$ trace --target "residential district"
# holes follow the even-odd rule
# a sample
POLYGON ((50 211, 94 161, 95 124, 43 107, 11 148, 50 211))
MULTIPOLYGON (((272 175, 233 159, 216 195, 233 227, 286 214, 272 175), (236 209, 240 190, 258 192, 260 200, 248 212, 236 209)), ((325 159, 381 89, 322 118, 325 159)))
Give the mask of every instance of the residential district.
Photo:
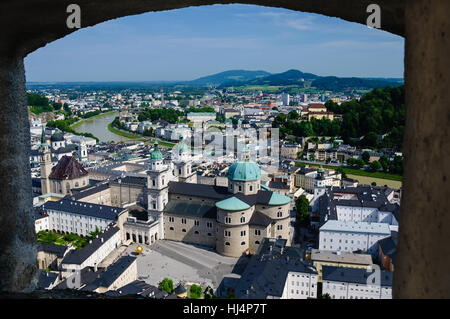
POLYGON ((40 93, 54 109, 46 112, 30 111, 32 185, 38 246, 39 287, 43 289, 76 289, 114 296, 137 295, 143 298, 275 298, 298 299, 321 298, 348 299, 388 299, 392 297, 392 281, 395 263, 401 192, 401 182, 395 187, 357 179, 365 174, 399 174, 397 163, 401 161, 401 149, 382 143, 388 134, 377 136, 377 148, 357 143, 365 140, 364 135, 347 144, 339 135, 323 136, 290 134, 280 124, 280 141, 272 140, 274 124, 285 116, 301 126, 343 122, 342 115, 331 112, 329 100, 338 105, 361 96, 327 95, 250 92, 223 92, 213 89, 204 94, 185 93, 178 91, 143 93, 92 91, 78 92, 49 88, 29 92, 30 96, 40 93), (110 127, 118 135, 131 137, 124 142, 101 141, 94 135, 76 132, 76 123, 114 111, 115 118, 110 127), (191 142, 191 136, 213 127, 225 137, 220 143, 206 134, 201 135, 199 146, 191 142), (264 132, 266 144, 259 143, 245 131, 264 132), (212 145, 224 152, 217 156, 206 156, 203 150, 212 145))

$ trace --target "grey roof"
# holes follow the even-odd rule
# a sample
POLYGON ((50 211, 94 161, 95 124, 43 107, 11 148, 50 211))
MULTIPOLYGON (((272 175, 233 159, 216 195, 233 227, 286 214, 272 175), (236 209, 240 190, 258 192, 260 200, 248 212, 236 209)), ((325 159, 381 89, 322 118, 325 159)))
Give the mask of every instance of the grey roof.
POLYGON ((45 272, 47 271, 39 270, 38 280, 37 287, 39 289, 46 289, 50 287, 51 285, 55 283, 55 282, 58 278, 58 274, 50 272, 49 273, 45 272))
MULTIPOLYGON (((81 270, 79 274, 80 276, 80 288, 85 285, 88 284, 97 278, 99 274, 100 274, 104 271, 99 269, 96 273, 92 267, 86 267, 81 270)), ((53 288, 56 289, 67 289, 69 288, 67 284, 68 281, 72 283, 72 278, 78 274, 73 274, 53 288)))
POLYGON ((81 215, 88 216, 110 220, 117 220, 118 215, 124 210, 121 208, 110 206, 96 204, 81 202, 76 201, 64 198, 57 202, 51 201, 46 202, 42 205, 44 210, 48 209, 81 215))
MULTIPOLYGON (((75 200, 76 201, 80 199, 94 194, 105 190, 109 188, 109 184, 105 183, 107 184, 101 184, 97 186, 93 187, 90 185, 87 186, 92 187, 86 190, 84 190, 75 194, 66 196, 67 199, 75 200)), ((90 182, 93 180, 89 180, 90 182)))
POLYGON ((62 261, 62 264, 75 264, 79 265, 81 264, 96 251, 105 243, 115 234, 120 230, 119 228, 114 226, 115 227, 109 227, 102 233, 95 238, 87 245, 81 249, 73 250, 68 253, 62 261))
POLYGON ((264 214, 258 211, 255 211, 252 215, 252 216, 249 222, 250 225, 261 226, 266 227, 272 223, 272 222, 271 218, 264 214))
MULTIPOLYGON (((140 280, 136 280, 114 291, 116 293, 115 296, 134 295, 139 295, 151 298, 160 299, 164 298, 167 294, 167 292, 159 290, 157 287, 148 284, 144 281, 140 280)), ((112 293, 110 291, 105 294, 112 293)))
POLYGON ((39 244, 37 245, 37 249, 38 253, 40 251, 48 253, 55 254, 58 258, 62 258, 67 250, 68 248, 67 246, 51 244, 47 244, 43 243, 45 244, 39 244))
POLYGON ((378 242, 378 244, 381 249, 383 253, 383 254, 388 256, 392 259, 392 263, 396 264, 395 263, 396 252, 397 246, 397 239, 398 233, 394 231, 392 233, 391 231, 391 236, 383 239, 378 242))
POLYGON ((116 262, 111 265, 93 281, 81 290, 89 291, 93 291, 100 287, 104 287, 108 288, 110 286, 135 262, 137 258, 132 256, 121 256, 116 262))
POLYGON ((315 269, 305 264, 301 259, 302 254, 299 248, 286 246, 286 239, 264 238, 258 249, 257 253, 253 256, 241 277, 235 291, 236 297, 240 299, 265 299, 269 297, 282 297, 286 279, 289 272, 298 272, 310 274, 317 274, 315 269))
MULTIPOLYGON (((355 268, 328 266, 323 265, 322 268, 322 277, 323 281, 345 282, 349 283, 362 284, 364 285, 368 283, 367 281, 368 277, 376 270, 371 270, 355 268)), ((393 272, 381 270, 380 279, 381 286, 386 286, 391 287, 392 285, 393 272)), ((373 282, 368 284, 373 284, 373 282)))
POLYGON ((327 188, 326 193, 319 198, 319 209, 321 225, 325 223, 327 218, 327 220, 337 220, 337 215, 336 206, 365 207, 369 207, 376 208, 381 211, 391 212, 398 222, 399 218, 400 208, 398 204, 391 204, 385 195, 390 193, 391 189, 384 187, 375 187, 363 185, 356 187, 333 187, 327 188), (354 199, 335 199, 335 194, 337 193, 353 194, 356 198, 354 199))
POLYGON ((164 212, 173 214, 188 215, 198 217, 211 218, 215 219, 217 215, 217 209, 215 205, 207 204, 200 204, 197 202, 189 202, 178 200, 169 200, 169 201, 164 209, 164 212))
POLYGON ((289 186, 284 182, 282 182, 270 181, 268 186, 271 188, 280 189, 289 189, 289 186))
POLYGON ((209 198, 218 200, 223 199, 230 194, 227 187, 218 186, 201 184, 180 182, 175 182, 171 181, 169 184, 169 193, 174 194, 178 194, 187 196, 191 196, 209 198))
POLYGON ((127 184, 143 185, 145 186, 147 181, 147 177, 131 176, 127 176, 123 177, 120 177, 113 181, 114 182, 118 183, 120 179, 120 183, 127 184))

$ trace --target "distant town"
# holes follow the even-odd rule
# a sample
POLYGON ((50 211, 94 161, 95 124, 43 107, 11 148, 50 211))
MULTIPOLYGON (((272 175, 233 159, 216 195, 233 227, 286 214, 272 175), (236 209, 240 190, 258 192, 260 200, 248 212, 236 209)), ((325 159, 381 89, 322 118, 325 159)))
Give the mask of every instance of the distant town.
POLYGON ((219 83, 208 83, 211 78, 195 83, 52 83, 29 83, 27 91, 31 140, 30 159, 36 236, 38 245, 39 286, 43 289, 75 289, 113 296, 139 295, 145 298, 168 299, 256 298, 309 299, 392 299, 392 280, 395 263, 403 168, 404 87, 399 82, 348 82, 328 88, 311 87, 311 82, 319 80, 302 73, 302 85, 256 82, 262 75, 255 75, 241 83, 222 76, 219 83))

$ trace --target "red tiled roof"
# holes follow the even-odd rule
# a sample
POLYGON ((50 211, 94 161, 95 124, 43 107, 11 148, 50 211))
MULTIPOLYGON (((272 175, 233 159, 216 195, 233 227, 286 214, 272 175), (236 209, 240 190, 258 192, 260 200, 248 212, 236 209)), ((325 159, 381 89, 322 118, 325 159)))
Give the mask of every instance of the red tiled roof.
POLYGON ((52 173, 50 174, 49 178, 54 179, 73 179, 81 177, 87 175, 88 173, 79 163, 73 156, 63 156, 59 161, 57 165, 52 169, 52 173))

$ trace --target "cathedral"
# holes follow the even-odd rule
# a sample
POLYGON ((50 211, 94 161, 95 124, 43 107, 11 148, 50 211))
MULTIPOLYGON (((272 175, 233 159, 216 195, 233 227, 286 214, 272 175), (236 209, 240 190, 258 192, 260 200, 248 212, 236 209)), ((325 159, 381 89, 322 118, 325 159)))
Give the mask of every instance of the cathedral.
POLYGON ((293 230, 291 225, 290 210, 291 198, 272 191, 265 190, 261 186, 261 172, 259 166, 254 162, 250 160, 250 152, 245 146, 242 152, 242 158, 231 165, 228 171, 228 187, 190 183, 192 176, 189 149, 182 141, 177 148, 177 156, 173 164, 178 177, 178 181, 170 181, 170 165, 164 163, 162 155, 156 143, 150 157, 147 186, 148 190, 148 212, 154 218, 162 222, 160 232, 164 239, 191 243, 215 248, 219 254, 232 257, 238 257, 245 253, 254 254, 264 237, 273 237, 286 239, 290 245, 293 230))
POLYGON ((57 192, 69 195, 70 200, 126 208, 127 213, 118 219, 118 223, 123 240, 129 240, 144 244, 151 244, 160 239, 186 242, 214 248, 219 254, 232 257, 239 257, 243 254, 255 254, 264 237, 283 238, 290 244, 293 233, 290 214, 291 206, 291 198, 269 190, 261 184, 261 171, 259 166, 250 159, 250 153, 245 145, 241 158, 231 165, 228 170, 228 186, 198 184, 196 172, 192 170, 191 148, 182 141, 175 147, 170 161, 165 161, 156 141, 150 156, 146 176, 124 176, 75 193, 73 191, 89 182, 88 173, 73 157, 63 157, 52 171, 50 170, 48 145, 43 141, 41 147, 41 180, 43 192, 57 192))

